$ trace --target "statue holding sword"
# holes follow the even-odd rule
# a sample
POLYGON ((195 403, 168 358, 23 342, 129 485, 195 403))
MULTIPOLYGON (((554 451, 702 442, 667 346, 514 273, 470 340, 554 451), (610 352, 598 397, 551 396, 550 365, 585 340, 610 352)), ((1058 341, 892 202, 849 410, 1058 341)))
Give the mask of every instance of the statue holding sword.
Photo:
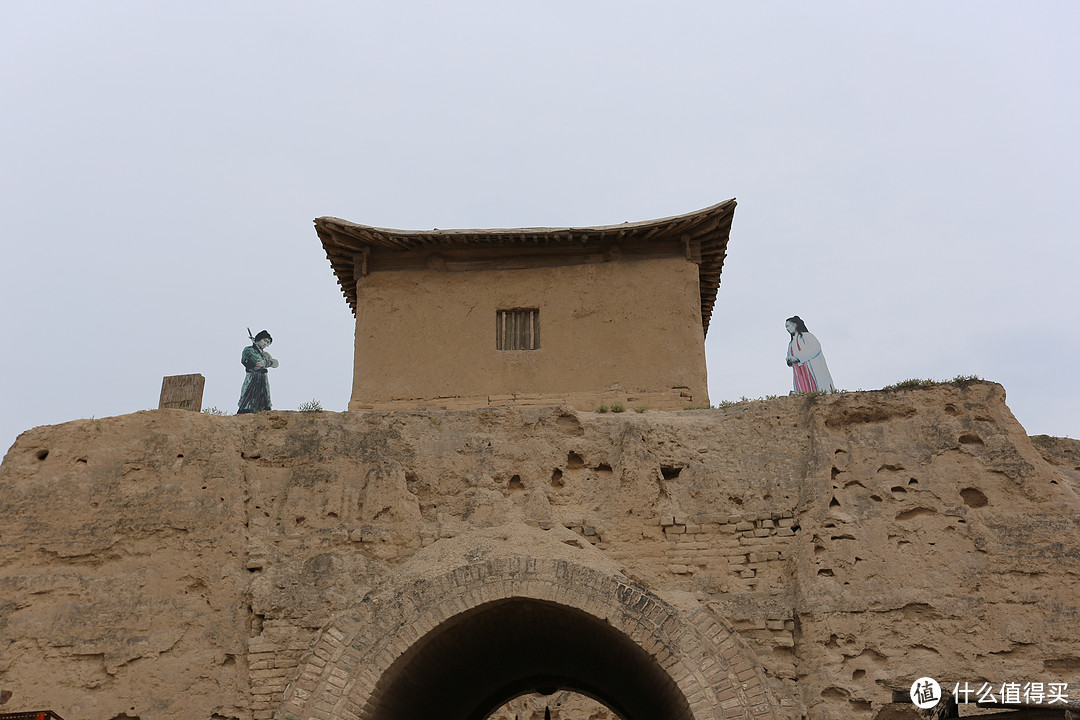
POLYGON ((253 337, 249 327, 248 334, 252 344, 243 349, 241 361, 247 370, 240 394, 238 414, 258 412, 271 409, 271 403, 268 376, 268 368, 278 368, 279 362, 266 351, 273 339, 265 329, 253 337))

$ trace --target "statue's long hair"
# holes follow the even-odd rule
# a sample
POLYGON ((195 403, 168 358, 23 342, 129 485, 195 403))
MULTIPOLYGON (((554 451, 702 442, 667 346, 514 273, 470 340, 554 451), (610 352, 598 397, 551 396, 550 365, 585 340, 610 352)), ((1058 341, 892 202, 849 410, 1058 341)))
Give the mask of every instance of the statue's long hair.
POLYGON ((795 333, 802 333, 809 332, 804 322, 798 315, 787 318, 786 322, 791 322, 795 324, 796 328, 795 333))

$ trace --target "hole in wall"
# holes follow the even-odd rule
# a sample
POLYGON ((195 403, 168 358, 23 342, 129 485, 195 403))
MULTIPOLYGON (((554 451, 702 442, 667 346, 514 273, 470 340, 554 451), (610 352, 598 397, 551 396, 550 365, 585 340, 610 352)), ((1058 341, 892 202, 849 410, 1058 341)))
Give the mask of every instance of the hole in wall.
POLYGON ((573 451, 568 452, 566 466, 569 469, 578 469, 584 467, 585 463, 581 455, 573 451))
POLYGON ((661 473, 664 480, 672 480, 678 478, 682 468, 677 466, 661 466, 661 473))
POLYGON ((964 433, 959 438, 959 443, 967 445, 984 445, 983 440, 977 435, 970 433, 964 433))
POLYGON ((252 608, 249 604, 248 609, 251 614, 251 636, 254 637, 262 634, 263 630, 265 617, 263 614, 253 613, 252 608))
POLYGON ((551 483, 552 487, 557 488, 561 488, 565 486, 565 482, 563 479, 563 473, 561 469, 555 468, 552 473, 551 483))
POLYGON ((978 489, 973 487, 961 489, 960 494, 966 506, 974 508, 980 508, 988 505, 988 499, 986 495, 978 489))
POLYGON ((567 414, 561 414, 556 419, 556 427, 561 431, 570 434, 579 436, 585 434, 580 422, 575 415, 567 414))
POLYGON ((911 519, 922 516, 935 515, 936 511, 935 509, 923 507, 918 507, 898 513, 894 518, 898 521, 902 521, 911 519))
POLYGON ((44 461, 48 456, 49 452, 47 449, 43 449, 36 452, 36 458, 40 461, 44 461))

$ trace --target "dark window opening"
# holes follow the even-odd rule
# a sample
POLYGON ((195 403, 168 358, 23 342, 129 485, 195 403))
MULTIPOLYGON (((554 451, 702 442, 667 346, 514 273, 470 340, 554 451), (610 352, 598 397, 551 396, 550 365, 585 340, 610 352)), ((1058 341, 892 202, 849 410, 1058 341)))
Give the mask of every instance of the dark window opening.
POLYGON ((540 348, 539 321, 539 311, 535 308, 530 309, 518 309, 498 310, 496 314, 496 345, 498 350, 534 350, 540 348))

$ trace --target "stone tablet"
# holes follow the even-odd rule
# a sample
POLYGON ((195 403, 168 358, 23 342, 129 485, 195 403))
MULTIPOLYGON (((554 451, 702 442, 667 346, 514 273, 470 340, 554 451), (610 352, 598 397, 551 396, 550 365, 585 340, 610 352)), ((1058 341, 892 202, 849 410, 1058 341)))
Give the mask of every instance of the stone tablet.
POLYGON ((205 379, 201 374, 188 374, 184 375, 168 376, 163 378, 158 409, 183 409, 201 411, 205 379))

